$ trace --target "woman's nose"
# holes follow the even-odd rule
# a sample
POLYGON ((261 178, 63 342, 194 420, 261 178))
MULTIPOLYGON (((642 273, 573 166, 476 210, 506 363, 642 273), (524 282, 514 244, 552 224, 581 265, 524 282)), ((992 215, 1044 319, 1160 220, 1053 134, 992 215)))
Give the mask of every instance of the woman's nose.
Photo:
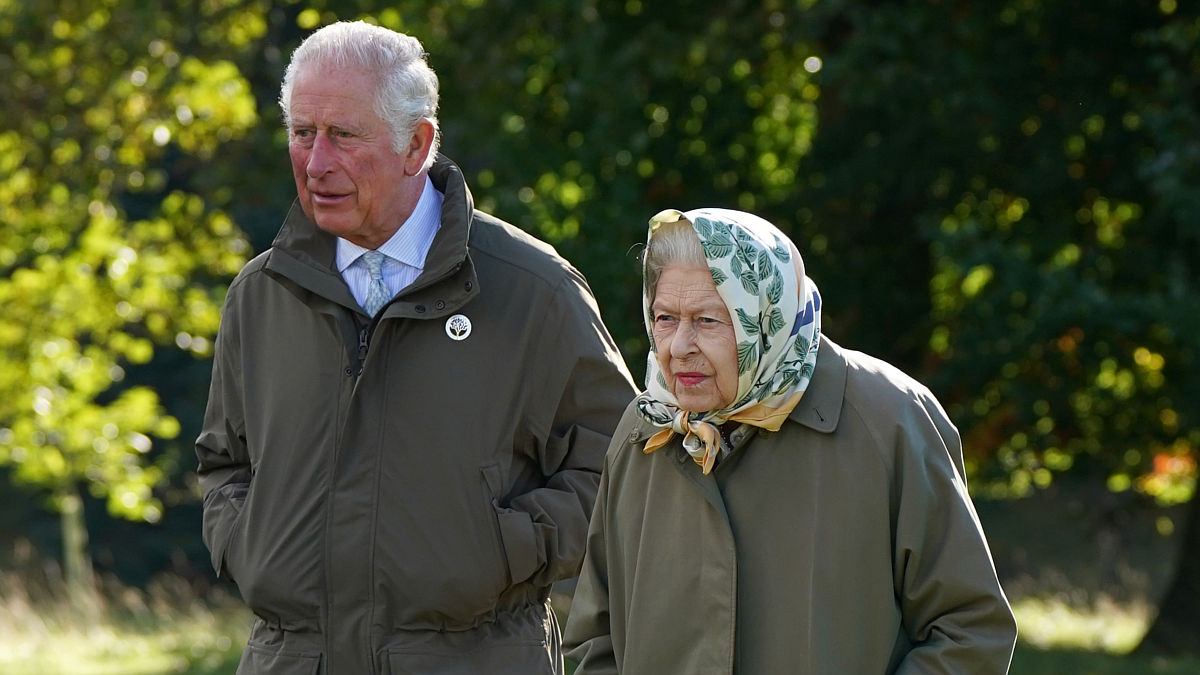
POLYGON ((678 357, 690 355, 696 351, 695 330, 689 321, 680 321, 677 329, 672 337, 671 348, 672 356, 678 357))

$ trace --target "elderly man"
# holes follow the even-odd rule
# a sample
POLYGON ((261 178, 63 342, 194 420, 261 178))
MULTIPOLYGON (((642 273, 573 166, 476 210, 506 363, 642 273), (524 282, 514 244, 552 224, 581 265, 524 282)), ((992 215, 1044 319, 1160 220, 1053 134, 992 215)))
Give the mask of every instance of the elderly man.
POLYGON ((559 629, 547 601, 550 584, 578 572, 608 437, 635 390, 583 278, 549 246, 474 208, 460 169, 437 153, 437 80, 417 39, 364 23, 336 23, 314 33, 294 53, 280 90, 298 198, 270 249, 252 260, 235 279, 226 298, 204 427, 196 443, 204 505, 204 537, 217 573, 234 581, 256 618, 238 673, 476 673, 525 675, 562 672, 559 629))

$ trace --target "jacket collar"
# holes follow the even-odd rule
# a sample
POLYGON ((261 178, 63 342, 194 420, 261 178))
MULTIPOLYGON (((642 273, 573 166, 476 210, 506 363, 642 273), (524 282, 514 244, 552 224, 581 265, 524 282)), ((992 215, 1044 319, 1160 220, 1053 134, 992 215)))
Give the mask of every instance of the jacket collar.
POLYGON ((820 340, 815 368, 809 385, 804 395, 789 416, 789 420, 799 423, 819 432, 830 433, 836 429, 843 405, 847 379, 847 363, 842 348, 822 334, 820 340))
MULTIPOLYGON (((460 169, 449 159, 439 154, 429 173, 433 185, 444 195, 440 227, 431 245, 422 274, 389 305, 385 315, 409 316, 417 318, 434 318, 446 315, 459 308, 478 293, 478 281, 467 249, 473 217, 473 200, 460 169)), ((265 267, 269 270, 278 273, 314 293, 352 309, 359 307, 336 268, 336 237, 322 230, 304 214, 296 199, 274 241, 265 267)))

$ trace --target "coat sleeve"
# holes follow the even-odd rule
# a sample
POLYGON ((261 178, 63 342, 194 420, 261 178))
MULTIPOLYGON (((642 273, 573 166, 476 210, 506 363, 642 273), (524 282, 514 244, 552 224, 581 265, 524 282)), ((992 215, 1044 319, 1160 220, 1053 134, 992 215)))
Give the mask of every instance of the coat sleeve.
POLYGON ((975 675, 1004 674, 1008 669, 1017 635, 1014 617, 998 580, 986 539, 967 490, 959 434, 935 399, 927 391, 918 394, 922 405, 912 405, 898 445, 895 484, 895 588, 912 648, 895 671, 901 675, 924 673, 971 673, 975 675))
POLYGON ((544 480, 539 488, 514 496, 498 516, 513 584, 528 580, 541 588, 576 574, 583 557, 586 537, 604 457, 612 432, 636 390, 621 356, 600 317, 598 308, 582 277, 572 271, 560 284, 543 322, 534 362, 539 365, 530 375, 528 408, 538 440, 537 457, 544 480), (554 411, 552 418, 545 411, 554 411))
POLYGON ((608 504, 607 495, 611 474, 606 470, 601 479, 596 505, 589 529, 586 552, 564 631, 564 646, 567 658, 578 664, 575 675, 616 675, 618 671, 610 621, 609 584, 606 538, 606 512, 608 504))
POLYGON ((226 565, 226 553, 249 489, 252 473, 246 442, 240 369, 234 366, 238 359, 235 312, 231 308, 234 293, 232 287, 222 314, 222 323, 217 335, 210 391, 202 428, 195 445, 198 462, 197 472, 203 497, 203 539, 210 552, 212 564, 218 576, 233 579, 233 575, 226 565))

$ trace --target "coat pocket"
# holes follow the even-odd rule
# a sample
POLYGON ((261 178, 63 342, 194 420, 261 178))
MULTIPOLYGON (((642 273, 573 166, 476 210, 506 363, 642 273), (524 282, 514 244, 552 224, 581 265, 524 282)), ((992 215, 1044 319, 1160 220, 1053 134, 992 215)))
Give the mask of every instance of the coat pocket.
POLYGON ((217 576, 228 579, 234 579, 229 565, 230 549, 235 534, 240 527, 245 503, 248 497, 249 485, 237 483, 223 486, 205 496, 203 514, 204 537, 210 550, 212 564, 217 576))
POLYGON ((251 644, 243 651, 236 673, 240 675, 315 675, 319 673, 321 658, 319 654, 312 654, 278 651, 251 644))

